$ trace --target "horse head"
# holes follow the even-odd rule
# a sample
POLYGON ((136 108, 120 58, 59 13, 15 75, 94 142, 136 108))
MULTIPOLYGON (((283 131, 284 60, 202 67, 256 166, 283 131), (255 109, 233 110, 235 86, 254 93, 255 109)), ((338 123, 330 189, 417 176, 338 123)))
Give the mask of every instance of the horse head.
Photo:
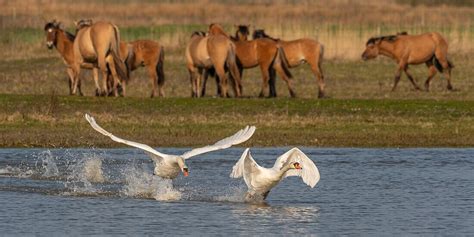
POLYGON ((237 29, 236 33, 235 34, 235 38, 238 40, 245 41, 247 40, 249 35, 250 35, 250 30, 249 32, 250 25, 234 25, 237 29))
POLYGON ((252 35, 253 39, 265 38, 270 39, 275 41, 279 41, 279 39, 278 38, 274 38, 266 34, 264 29, 258 29, 254 30, 254 31, 252 35))
POLYGON ((46 33, 46 44, 49 49, 52 49, 55 44, 56 44, 57 40, 57 34, 58 30, 60 30, 61 23, 55 20, 45 23, 44 30, 46 33))
POLYGON ((406 35, 406 31, 401 33, 397 33, 397 35, 391 35, 385 36, 373 37, 368 40, 366 44, 366 48, 361 56, 364 61, 375 58, 379 55, 380 49, 380 44, 384 41, 392 43, 396 41, 400 35, 406 35))

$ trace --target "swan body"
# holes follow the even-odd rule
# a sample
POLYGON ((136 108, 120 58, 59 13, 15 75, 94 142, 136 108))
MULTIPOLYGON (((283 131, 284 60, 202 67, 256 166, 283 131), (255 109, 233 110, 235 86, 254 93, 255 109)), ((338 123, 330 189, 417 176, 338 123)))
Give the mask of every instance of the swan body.
POLYGON ((85 118, 96 131, 106 136, 110 137, 113 141, 141 149, 147 152, 152 160, 153 160, 155 165, 154 174, 163 178, 172 179, 176 178, 181 171, 184 176, 188 176, 189 169, 185 162, 185 160, 198 155, 209 152, 227 148, 247 141, 253 134, 256 128, 253 126, 247 126, 233 135, 216 142, 215 144, 191 150, 179 156, 177 155, 171 155, 162 153, 145 144, 129 141, 118 137, 107 131, 98 125, 93 117, 85 113, 85 118))
POLYGON ((264 200, 272 188, 276 186, 280 181, 289 176, 298 176, 302 178, 303 182, 312 188, 320 181, 320 175, 318 169, 312 160, 305 155, 302 151, 297 148, 293 148, 279 157, 272 168, 265 168, 257 164, 251 155, 248 147, 243 153, 240 159, 234 166, 230 177, 235 178, 243 177, 248 189, 246 197, 246 201, 264 200))

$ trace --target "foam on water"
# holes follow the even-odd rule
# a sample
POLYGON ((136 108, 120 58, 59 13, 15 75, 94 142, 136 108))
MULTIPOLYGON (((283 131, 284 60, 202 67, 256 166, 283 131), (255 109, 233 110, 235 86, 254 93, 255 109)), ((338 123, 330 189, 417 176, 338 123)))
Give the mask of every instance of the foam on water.
POLYGON ((102 159, 98 155, 85 153, 87 154, 83 154, 83 158, 78 160, 75 164, 69 164, 68 169, 70 173, 67 177, 67 180, 65 184, 66 187, 71 189, 72 192, 77 193, 93 193, 99 191, 92 183, 102 183, 106 181, 102 169, 102 159))
POLYGON ((247 188, 243 186, 238 186, 240 187, 232 187, 223 195, 218 196, 213 198, 213 201, 224 202, 245 202, 245 197, 247 190, 247 188))
POLYGON ((148 198, 153 198, 157 200, 163 201, 180 200, 182 195, 180 191, 176 190, 173 186, 172 181, 168 179, 163 179, 157 176, 152 175, 149 171, 145 171, 144 167, 140 168, 133 166, 134 167, 129 167, 124 171, 125 179, 126 183, 122 190, 122 193, 127 196, 133 197, 148 198))
POLYGON ((39 171, 42 177, 55 177, 59 175, 59 171, 58 167, 56 163, 57 161, 57 157, 53 156, 53 155, 50 150, 46 150, 46 151, 40 153, 38 157, 38 159, 35 164, 36 167, 39 168, 39 171))

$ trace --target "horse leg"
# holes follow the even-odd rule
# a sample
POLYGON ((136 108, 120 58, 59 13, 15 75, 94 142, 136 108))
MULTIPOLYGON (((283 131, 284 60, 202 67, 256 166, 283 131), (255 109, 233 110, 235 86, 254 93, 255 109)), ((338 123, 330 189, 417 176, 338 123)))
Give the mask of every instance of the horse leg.
POLYGON ((69 91, 70 93, 68 94, 72 95, 72 91, 74 82, 74 73, 72 68, 67 68, 67 72, 69 80, 69 91))
POLYGON ((394 92, 396 88, 401 76, 401 72, 402 68, 404 68, 404 66, 402 67, 401 65, 400 67, 398 67, 396 72, 395 75, 394 84, 391 91, 394 92))
POLYGON ((95 85, 95 96, 100 96, 100 92, 99 77, 99 69, 95 67, 93 67, 92 70, 93 74, 93 78, 95 85))
POLYGON ((310 62, 311 68, 311 69, 313 73, 317 79, 318 83, 318 98, 324 98, 325 96, 325 83, 324 78, 321 67, 319 65, 317 62, 312 62, 311 64, 310 62))
POLYGON ((201 82, 204 74, 206 70, 202 68, 199 68, 198 71, 197 76, 195 82, 196 83, 195 88, 195 93, 197 98, 200 98, 201 96, 200 91, 202 90, 203 86, 201 82))
POLYGON ((203 79, 201 91, 201 97, 204 97, 206 93, 206 87, 207 81, 209 74, 207 69, 206 68, 203 72, 202 79, 203 79))
POLYGON ((120 84, 122 87, 122 96, 125 96, 126 93, 125 82, 122 82, 119 78, 116 69, 114 59, 112 55, 108 55, 106 58, 107 64, 110 70, 109 69, 109 73, 111 73, 113 78, 113 93, 115 97, 119 96, 118 92, 118 88, 120 84))
POLYGON ((259 97, 263 97, 265 96, 265 92, 268 86, 269 79, 270 77, 269 66, 267 65, 262 65, 261 63, 260 67, 262 75, 262 86, 261 90, 259 94, 259 97))
POLYGON ((429 91, 430 83, 431 79, 436 75, 437 71, 435 66, 434 66, 432 61, 427 61, 426 64, 428 68, 429 72, 428 78, 426 80, 424 86, 425 84, 425 90, 428 91, 429 91))
MULTIPOLYGON (((275 68, 275 69, 279 76, 286 82, 290 95, 292 98, 296 97, 296 94, 293 89, 291 83, 292 82, 290 78, 288 78, 283 70, 280 66, 276 67, 275 68)), ((274 88, 275 96, 276 98, 276 88, 274 88)), ((272 86, 275 87, 275 85, 272 86)))
POLYGON ((78 83, 80 79, 80 69, 81 71, 80 64, 78 63, 76 63, 72 65, 72 71, 73 77, 72 84, 71 95, 75 95, 76 94, 77 86, 78 88, 78 83))
POLYGON ((148 75, 149 73, 150 82, 152 87, 152 91, 150 97, 151 98, 152 98, 156 95, 157 91, 158 83, 158 78, 157 73, 155 69, 152 65, 147 65, 148 75))
POLYGON ((223 65, 217 66, 215 67, 216 73, 220 80, 220 81, 219 85, 221 94, 219 95, 222 97, 228 97, 227 86, 227 78, 224 67, 224 63, 221 64, 223 65))
POLYGON ((447 50, 443 50, 439 48, 435 51, 435 56, 438 61, 441 65, 443 69, 443 74, 445 75, 447 82, 447 89, 449 90, 453 90, 453 87, 451 83, 451 70, 452 66, 447 59, 447 50))
POLYGON ((413 85, 415 89, 416 90, 420 90, 419 86, 417 85, 412 76, 408 71, 408 67, 407 65, 404 69, 404 71, 408 78, 411 82, 413 85))

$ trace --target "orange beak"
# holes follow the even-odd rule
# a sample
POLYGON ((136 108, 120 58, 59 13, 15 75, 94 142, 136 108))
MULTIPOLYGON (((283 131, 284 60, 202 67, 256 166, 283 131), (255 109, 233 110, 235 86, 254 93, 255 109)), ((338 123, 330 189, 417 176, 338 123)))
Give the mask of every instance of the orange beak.
POLYGON ((189 173, 187 169, 183 169, 183 174, 186 178, 189 174, 189 173))
POLYGON ((299 163, 295 163, 294 165, 295 169, 302 169, 302 168, 299 163))

